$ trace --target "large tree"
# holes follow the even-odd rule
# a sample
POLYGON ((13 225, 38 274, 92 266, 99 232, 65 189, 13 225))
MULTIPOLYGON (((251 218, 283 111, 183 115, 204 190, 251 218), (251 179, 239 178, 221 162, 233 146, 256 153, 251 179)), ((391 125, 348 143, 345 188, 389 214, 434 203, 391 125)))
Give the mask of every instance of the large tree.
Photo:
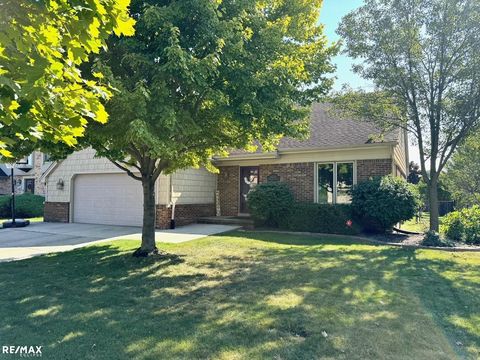
POLYGON ((224 153, 227 149, 248 147, 258 141, 267 149, 281 136, 298 136, 305 133, 309 105, 328 92, 333 81, 325 76, 334 70, 330 62, 330 57, 336 53, 337 47, 328 45, 321 26, 317 22, 322 0, 290 1, 229 0, 221 1, 202 0, 132 1, 131 14, 137 21, 135 37, 129 38, 112 38, 108 43, 109 51, 97 59, 95 67, 103 72, 119 92, 107 104, 107 111, 111 115, 108 124, 89 127, 86 139, 97 151, 98 155, 105 156, 143 185, 144 215, 141 247, 135 252, 141 257, 155 252, 155 207, 154 184, 161 173, 171 173, 178 169, 202 166, 214 170, 209 161, 214 154, 224 153))
POLYGON ((458 206, 463 207, 469 207, 475 205, 480 205, 480 134, 477 132, 468 138, 459 148, 457 152, 453 155, 452 159, 447 166, 447 171, 445 175, 445 181, 458 206))
POLYGON ((366 0, 364 5, 343 18, 338 31, 345 41, 347 54, 361 62, 353 68, 358 74, 374 83, 376 91, 349 90, 339 100, 344 109, 388 127, 401 127, 409 130, 419 147, 422 178, 427 184, 429 192, 431 230, 439 230, 438 203, 438 184, 439 176, 460 142, 480 123, 480 0, 366 0))
POLYGON ((100 84, 98 80, 103 77, 99 71, 92 79, 82 72, 80 66, 87 61, 90 54, 99 53, 105 46, 107 38, 113 33, 117 35, 132 35, 134 22, 128 13, 129 0, 101 0, 81 1, 59 0, 0 0, 0 156, 11 158, 21 156, 37 142, 46 144, 63 143, 70 146, 75 145, 77 137, 81 136, 88 121, 93 120, 104 123, 108 116, 101 101, 110 97, 111 93, 109 88, 100 84))

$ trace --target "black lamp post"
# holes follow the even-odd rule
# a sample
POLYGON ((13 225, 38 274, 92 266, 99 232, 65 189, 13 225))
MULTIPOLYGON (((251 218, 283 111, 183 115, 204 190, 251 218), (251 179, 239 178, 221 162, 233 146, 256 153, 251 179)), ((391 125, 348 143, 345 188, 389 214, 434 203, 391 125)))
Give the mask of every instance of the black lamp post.
POLYGON ((24 227, 29 225, 31 221, 22 219, 16 219, 15 208, 15 188, 14 171, 15 163, 13 163, 9 166, 11 166, 11 187, 12 191, 11 204, 11 213, 12 219, 9 221, 3 222, 3 228, 11 228, 24 227))

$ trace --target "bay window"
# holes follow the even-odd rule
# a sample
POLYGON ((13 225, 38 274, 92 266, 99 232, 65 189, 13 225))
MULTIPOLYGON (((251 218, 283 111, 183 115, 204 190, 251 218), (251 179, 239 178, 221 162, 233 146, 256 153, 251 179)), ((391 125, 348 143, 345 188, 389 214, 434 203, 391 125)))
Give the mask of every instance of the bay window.
POLYGON ((316 193, 316 202, 324 204, 344 204, 352 202, 350 192, 353 186, 356 182, 356 170, 354 161, 349 162, 340 162, 318 163, 316 166, 316 184, 317 188, 316 193))

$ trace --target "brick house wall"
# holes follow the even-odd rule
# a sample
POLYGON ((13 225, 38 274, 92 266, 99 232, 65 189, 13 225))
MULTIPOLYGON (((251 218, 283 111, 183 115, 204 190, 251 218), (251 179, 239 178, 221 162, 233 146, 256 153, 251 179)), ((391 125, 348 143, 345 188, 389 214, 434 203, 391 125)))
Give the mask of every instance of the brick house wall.
POLYGON ((279 181, 289 184, 294 196, 297 201, 304 202, 314 202, 314 171, 315 165, 311 162, 309 163, 274 164, 268 165, 261 165, 259 168, 259 183, 267 182, 267 178, 271 175, 275 174, 279 176, 279 181))
POLYGON ((69 207, 70 203, 66 202, 46 202, 44 212, 44 222, 56 222, 69 223, 69 207))
MULTIPOLYGON (((206 217, 215 215, 215 204, 181 204, 176 206, 175 213, 176 226, 182 226, 196 222, 198 217, 206 217)), ((56 222, 69 223, 69 207, 70 203, 64 202, 45 202, 44 219, 45 222, 56 222)), ((171 208, 168 208, 164 205, 157 205, 156 212, 156 227, 160 229, 166 229, 170 228, 171 208)))
MULTIPOLYGON (((176 226, 181 226, 193 223, 195 223, 199 217, 207 217, 215 215, 215 204, 177 204, 175 207, 175 222, 176 226)), ((165 205, 157 205, 156 212, 156 227, 160 229, 166 229, 170 228, 170 225, 172 208, 165 205)))
MULTIPOLYGON (((314 163, 292 163, 290 164, 271 164, 259 166, 259 183, 266 182, 268 177, 273 174, 278 175, 279 181, 289 184, 296 200, 303 202, 314 202, 314 163)), ((240 181, 239 176, 240 170, 240 166, 224 166, 220 168, 217 180, 217 188, 220 193, 220 212, 221 216, 237 216, 239 212, 239 191, 240 181)))
POLYGON ((6 177, 2 176, 1 178, 0 176, 0 195, 7 195, 11 194, 11 182, 10 177, 6 177))
MULTIPOLYGON (((269 176, 276 175, 279 181, 289 184, 296 200, 302 202, 313 202, 315 194, 315 162, 306 162, 304 163, 270 164, 266 165, 259 165, 259 183, 266 182, 269 176)), ((217 179, 217 189, 220 194, 220 210, 221 216, 237 216, 239 212, 239 180, 240 166, 219 166, 220 172, 217 179)), ((392 173, 392 159, 377 159, 373 160, 357 160, 357 182, 365 181, 372 177, 388 175, 392 173)))
POLYGON ((378 159, 374 160, 357 160, 357 182, 361 182, 373 177, 382 176, 392 174, 392 159, 378 159))
POLYGON ((239 171, 239 166, 225 166, 220 168, 220 172, 217 178, 217 188, 220 193, 219 199, 220 207, 220 216, 237 216, 239 212, 239 188, 240 184, 239 171))
MULTIPOLYGON (((11 184, 11 177, 9 176, 7 177, 1 177, 0 180, 0 195, 10 195, 12 191, 11 184)), ((24 184, 24 179, 29 177, 15 175, 14 178, 15 193, 18 195, 23 194, 25 189, 24 184)), ((35 194, 40 195, 44 195, 44 192, 37 192, 36 190, 35 194)), ((35 183, 37 183, 37 180, 35 180, 35 183)))

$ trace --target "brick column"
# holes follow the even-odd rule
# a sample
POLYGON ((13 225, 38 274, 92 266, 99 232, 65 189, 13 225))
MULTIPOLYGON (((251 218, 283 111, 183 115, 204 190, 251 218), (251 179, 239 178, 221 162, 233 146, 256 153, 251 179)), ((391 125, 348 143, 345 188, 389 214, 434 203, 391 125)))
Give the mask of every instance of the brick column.
POLYGON ((56 222, 69 223, 69 202, 45 202, 44 215, 44 222, 56 222))
POLYGON ((239 185, 239 170, 240 172, 239 166, 222 166, 224 167, 219 167, 220 171, 217 178, 217 189, 220 193, 220 212, 221 216, 237 216, 239 212, 239 185))
MULTIPOLYGON (((175 222, 176 226, 181 226, 197 222, 198 218, 203 217, 208 217, 215 216, 215 204, 177 204, 175 208, 175 222)), ((170 225, 172 209, 171 207, 167 208, 166 205, 157 205, 156 218, 156 227, 160 229, 166 229, 170 228, 170 225)))

